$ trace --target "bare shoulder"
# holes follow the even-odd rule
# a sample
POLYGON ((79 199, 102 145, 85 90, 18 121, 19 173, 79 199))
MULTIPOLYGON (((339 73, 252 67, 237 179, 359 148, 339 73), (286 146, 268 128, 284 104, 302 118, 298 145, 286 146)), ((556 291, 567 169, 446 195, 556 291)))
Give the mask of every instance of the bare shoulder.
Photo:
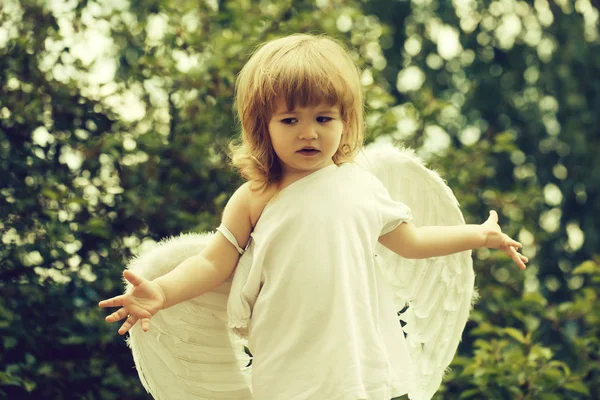
POLYGON ((248 191, 249 211, 252 228, 254 227, 268 202, 270 201, 277 192, 277 185, 269 185, 264 189, 259 189, 259 185, 255 182, 251 181, 242 185, 248 191))
POLYGON ((223 215, 223 222, 241 243, 245 243, 257 222, 264 208, 277 191, 276 185, 267 186, 264 190, 259 189, 259 185, 255 182, 250 181, 245 183, 237 189, 229 200, 225 208, 223 215))
POLYGON ((249 192, 245 185, 243 185, 236 190, 227 203, 223 212, 222 219, 222 223, 235 237, 240 246, 244 247, 248 241, 252 230, 252 226, 250 218, 250 203, 249 192))

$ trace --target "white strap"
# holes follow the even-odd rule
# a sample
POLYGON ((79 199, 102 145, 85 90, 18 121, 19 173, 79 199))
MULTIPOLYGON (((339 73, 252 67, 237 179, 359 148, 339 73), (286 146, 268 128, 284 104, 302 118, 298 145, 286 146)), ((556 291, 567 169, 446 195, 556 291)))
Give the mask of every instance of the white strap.
POLYGON ((235 237, 229 230, 225 225, 221 224, 216 230, 223 234, 226 239, 236 248, 240 255, 244 253, 245 250, 240 247, 235 237))

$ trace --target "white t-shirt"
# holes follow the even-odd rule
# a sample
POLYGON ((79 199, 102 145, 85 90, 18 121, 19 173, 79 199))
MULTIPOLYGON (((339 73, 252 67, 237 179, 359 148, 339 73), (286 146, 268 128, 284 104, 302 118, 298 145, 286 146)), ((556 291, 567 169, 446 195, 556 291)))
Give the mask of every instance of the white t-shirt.
POLYGON ((253 249, 251 274, 260 274, 260 287, 252 310, 248 346, 253 355, 252 387, 255 400, 387 400, 407 393, 413 379, 412 364, 393 302, 391 289, 376 263, 375 249, 379 236, 391 231, 402 222, 413 219, 407 205, 393 201, 380 181, 368 172, 352 163, 325 167, 295 182, 278 193, 266 206, 251 236, 253 249))

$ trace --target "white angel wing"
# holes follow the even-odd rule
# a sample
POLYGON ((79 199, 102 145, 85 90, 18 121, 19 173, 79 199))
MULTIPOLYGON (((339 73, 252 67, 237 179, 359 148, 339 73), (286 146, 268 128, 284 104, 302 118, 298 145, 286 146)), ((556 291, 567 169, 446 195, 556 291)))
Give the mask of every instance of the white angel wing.
MULTIPOLYGON (((440 386, 444 372, 454 357, 476 295, 474 288, 474 275, 470 251, 435 258, 416 260, 402 258, 382 245, 378 245, 377 252, 386 276, 393 285, 398 311, 408 307, 399 317, 406 323, 404 329, 410 353, 416 369, 416 386, 409 394, 411 400, 430 399, 440 386)), ((368 147, 357 161, 381 180, 393 199, 404 203, 412 209, 414 221, 416 226, 437 225, 454 225, 465 224, 457 200, 450 189, 437 173, 426 168, 412 150, 399 150, 391 144, 375 144, 368 147)))
MULTIPOLYGON (((244 353, 242 344, 231 336, 227 328, 227 304, 232 277, 216 289, 201 296, 160 311, 152 318, 149 331, 144 333, 138 323, 131 329, 128 343, 131 349, 141 382, 148 392, 157 400, 170 399, 191 400, 210 399, 251 400, 249 357, 244 353)), ((131 262, 128 268, 143 277, 152 280, 170 271, 187 258, 200 252, 212 234, 188 234, 161 241, 157 247, 145 252, 131 262)))

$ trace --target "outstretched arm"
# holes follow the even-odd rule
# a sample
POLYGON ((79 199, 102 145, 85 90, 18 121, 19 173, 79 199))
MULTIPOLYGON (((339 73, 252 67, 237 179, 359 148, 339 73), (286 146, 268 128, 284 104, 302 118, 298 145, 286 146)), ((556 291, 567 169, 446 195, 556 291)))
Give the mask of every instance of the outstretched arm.
MULTIPOLYGON (((239 254, 236 249, 222 234, 218 233, 213 236, 208 244, 200 253, 185 260, 170 272, 152 281, 147 280, 129 271, 125 271, 124 276, 134 286, 124 294, 100 302, 99 307, 122 307, 107 317, 107 322, 114 322, 127 318, 119 330, 119 334, 124 334, 140 320, 144 331, 148 330, 151 317, 160 310, 190 299, 212 290, 223 283, 232 273, 239 259, 239 254)), ((249 211, 249 186, 246 184, 236 191, 226 206, 223 216, 223 222, 233 234, 240 245, 244 247, 248 241, 252 229, 249 211)))
POLYGON ((486 247, 504 250, 521 269, 525 269, 525 263, 529 260, 516 251, 523 245, 502 232, 498 223, 498 214, 494 211, 490 211, 490 215, 487 221, 480 225, 434 226, 417 227, 411 223, 402 223, 393 231, 379 238, 379 242, 402 257, 409 258, 427 258, 447 255, 481 247, 486 247))

